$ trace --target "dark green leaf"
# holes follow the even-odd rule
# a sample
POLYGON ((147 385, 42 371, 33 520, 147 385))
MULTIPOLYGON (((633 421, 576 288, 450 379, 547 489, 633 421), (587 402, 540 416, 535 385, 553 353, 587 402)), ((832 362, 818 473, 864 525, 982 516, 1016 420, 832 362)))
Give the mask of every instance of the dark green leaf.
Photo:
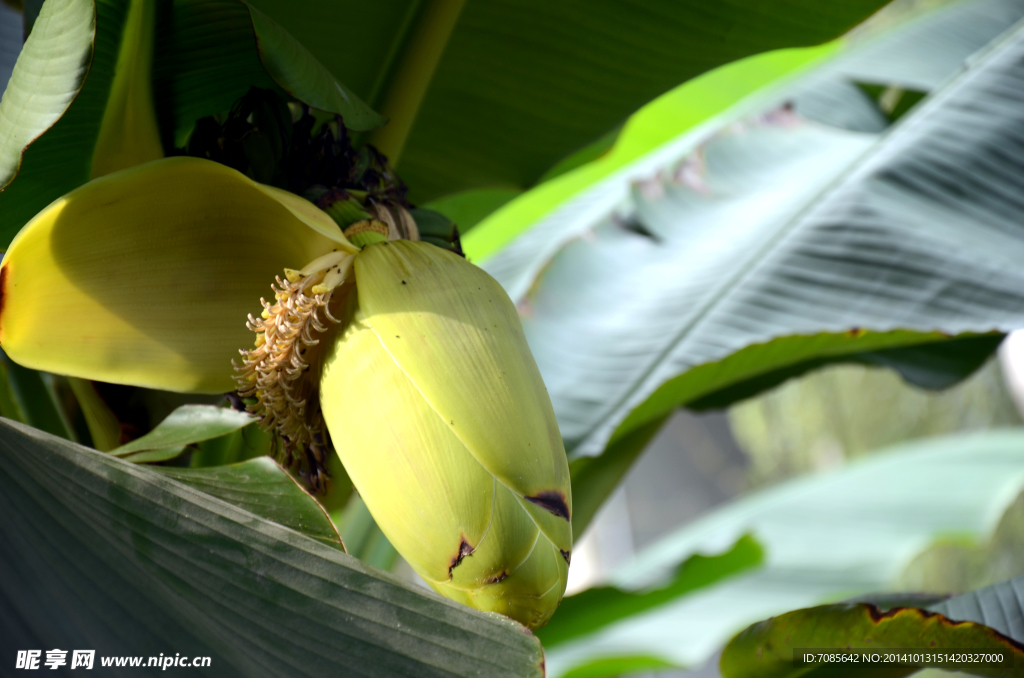
POLYGON ((384 121, 326 70, 302 44, 258 9, 238 0, 175 0, 158 27, 158 45, 154 60, 154 76, 157 105, 166 145, 182 147, 197 119, 226 111, 252 87, 281 88, 300 100, 325 110, 343 115, 348 126, 354 129, 371 129, 384 121))
POLYGON ((124 460, 133 463, 153 463, 169 461, 178 457, 184 453, 187 448, 184 446, 173 447, 129 453, 125 455, 119 455, 124 460))
POLYGON ((8 374, 8 365, 7 361, 0 359, 0 416, 17 421, 24 424, 26 417, 22 411, 15 396, 8 374))
MULTIPOLYGON (((887 367, 897 370, 907 382, 926 389, 943 390, 957 383, 981 367, 1002 341, 1004 334, 973 336, 912 346, 876 350, 850 354, 844 357, 844 362, 887 367)), ((698 410, 722 408, 763 392, 797 376, 834 362, 833 357, 822 357, 766 372, 751 379, 745 380, 687 403, 688 408, 698 410)))
POLYGON ((369 2, 347 3, 340 7, 335 0, 305 0, 300 4, 287 0, 248 0, 248 4, 259 9, 278 23, 308 49, 326 68, 372 106, 381 104, 386 73, 394 66, 423 8, 422 3, 415 0, 392 0, 388 2, 369 2))
MULTIPOLYGON (((819 47, 773 51, 723 66, 679 86, 644 106, 627 120, 611 149, 597 158, 529 190, 489 217, 468 236, 466 245, 470 256, 477 260, 492 256, 525 232, 548 223, 546 217, 554 213, 555 208, 599 182, 612 177, 621 177, 627 184, 640 176, 634 166, 645 163, 642 158, 689 130, 704 135, 709 127, 739 116, 738 109, 752 114, 778 97, 777 89, 810 64, 831 58, 842 49, 837 41, 819 47), (772 97, 765 97, 764 90, 771 92, 772 97)), ((603 214, 622 199, 621 185, 613 185, 609 195, 594 194, 559 216, 559 221, 569 223, 603 214)), ((547 257, 561 246, 560 227, 547 235, 553 235, 547 257)), ((508 288, 511 294, 517 296, 524 290, 508 288)))
MULTIPOLYGON (((801 676, 823 677, 836 674, 837 666, 824 664, 795 665, 795 649, 861 650, 870 653, 883 649, 904 650, 917 655, 933 652, 968 650, 998 654, 1011 660, 1003 663, 986 662, 930 665, 982 676, 1019 676, 1019 667, 1024 660, 1024 646, 983 625, 971 622, 955 623, 943 616, 914 608, 897 608, 884 613, 868 603, 848 603, 792 611, 753 625, 736 636, 725 648, 720 663, 723 678, 787 678, 801 676)), ((859 662, 843 666, 841 676, 905 676, 920 670, 926 663, 885 666, 878 663, 859 662)))
POLYGON ((178 408, 149 433, 110 452, 116 456, 124 456, 139 452, 181 447, 223 436, 254 423, 257 419, 249 414, 232 409, 205 405, 185 405, 178 408))
POLYGON ((725 3, 707 3, 698 1, 594 3, 583 0, 496 2, 467 1, 435 74, 398 168, 419 200, 470 188, 499 185, 529 187, 556 162, 619 125, 643 103, 716 66, 756 53, 784 47, 818 44, 838 36, 885 4, 882 0, 810 5, 789 0, 773 3, 770 10, 754 0, 725 3))
POLYGON ((428 203, 425 207, 443 214, 456 224, 463 235, 471 229, 484 218, 523 192, 519 189, 513 188, 480 188, 446 196, 428 203))
POLYGON ((622 130, 622 125, 611 130, 601 137, 561 160, 552 167, 539 179, 537 183, 542 183, 558 177, 588 163, 592 162, 610 151, 614 146, 622 130))
POLYGON ((230 465, 197 469, 160 467, 154 469, 163 475, 193 487, 201 492, 221 499, 273 522, 283 525, 333 546, 341 548, 342 541, 338 531, 320 504, 296 483, 294 479, 270 457, 261 457, 230 465))
POLYGON ((495 615, 476 612, 399 581, 335 549, 157 472, 5 421, 0 421, 0 610, 0 644, 6 657, 24 648, 93 648, 98 656, 125 655, 155 656, 168 651, 212 657, 212 675, 232 677, 355 675, 360 676, 542 676, 540 642, 518 624, 495 615))
MULTIPOLYGON (((524 2, 469 0, 465 5, 434 74, 397 168, 419 202, 468 189, 490 186, 530 187, 554 163, 614 128, 641 105, 682 82, 719 65, 758 52, 789 46, 818 44, 838 36, 886 3, 876 0, 813 6, 791 0, 775 4, 769 12, 754 0, 731 3, 667 2, 590 3, 583 0, 530 1, 524 2)), ((329 0, 306 1, 299 7, 287 0, 253 0, 252 4, 280 23, 340 79, 373 106, 379 106, 389 94, 404 56, 420 35, 430 3, 407 1, 347 4, 342 12, 329 0)))
POLYGON ((711 556, 693 554, 681 564, 668 582, 651 590, 632 591, 610 586, 589 589, 563 599, 557 614, 547 626, 537 631, 537 635, 547 648, 593 632, 606 625, 668 603, 680 597, 762 564, 764 557, 763 549, 751 535, 744 535, 726 552, 711 556))
POLYGON ((275 84, 262 66, 255 48, 252 25, 248 9, 239 0, 177 0, 164 7, 164 12, 157 24, 157 45, 154 57, 154 95, 165 147, 183 147, 197 119, 226 111, 252 87, 276 88, 275 84))
POLYGON ((5 368, 7 394, 12 400, 23 423, 72 441, 74 436, 54 397, 53 392, 44 379, 43 373, 23 367, 13 362, 0 349, 0 361, 5 368))
POLYGON ((251 17, 251 25, 255 33, 261 61, 268 74, 280 87, 300 101, 320 110, 343 115, 346 128, 363 132, 383 125, 386 121, 343 85, 309 53, 303 45, 275 22, 257 9, 247 4, 251 17))
POLYGON ((23 9, 24 25, 23 35, 26 38, 31 31, 35 21, 38 17, 44 0, 22 0, 23 9))

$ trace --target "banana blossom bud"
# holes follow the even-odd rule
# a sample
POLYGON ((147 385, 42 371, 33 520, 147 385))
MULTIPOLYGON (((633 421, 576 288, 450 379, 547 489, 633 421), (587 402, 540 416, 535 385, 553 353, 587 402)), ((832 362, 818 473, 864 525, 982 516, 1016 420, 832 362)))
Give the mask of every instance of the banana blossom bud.
POLYGON ((382 530, 415 570, 439 593, 473 607, 501 612, 534 629, 547 622, 564 593, 571 549, 571 498, 567 463, 550 402, 510 300, 493 278, 454 254, 420 241, 386 240, 387 226, 368 221, 349 228, 351 242, 327 214, 297 196, 257 183, 224 166, 194 158, 169 158, 127 169, 93 181, 54 202, 23 228, 0 263, 0 344, 13 360, 34 368, 95 380, 190 392, 225 392, 241 385, 259 399, 258 411, 289 445, 336 451, 382 530), (270 285, 274 302, 260 299, 270 285), (262 300, 262 317, 253 315, 262 300))
POLYGON ((492 277, 458 256, 429 244, 398 240, 367 246, 354 260, 358 306, 326 358, 321 385, 323 411, 343 464, 386 536, 411 565, 436 591, 473 607, 501 612, 534 628, 546 622, 564 593, 571 547, 569 475, 566 460, 550 401, 528 348, 513 304, 492 277))

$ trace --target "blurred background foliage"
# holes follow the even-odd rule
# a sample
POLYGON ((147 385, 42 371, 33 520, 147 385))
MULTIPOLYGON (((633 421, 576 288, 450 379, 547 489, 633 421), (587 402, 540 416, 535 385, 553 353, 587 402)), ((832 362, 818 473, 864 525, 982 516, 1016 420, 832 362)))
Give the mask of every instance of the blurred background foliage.
POLYGON ((749 458, 749 487, 765 486, 797 475, 829 469, 896 443, 945 434, 1021 425, 1021 416, 1005 383, 1001 366, 994 358, 961 383, 944 391, 934 392, 908 385, 890 370, 854 365, 832 366, 791 381, 773 391, 729 408, 729 420, 736 439, 749 458))

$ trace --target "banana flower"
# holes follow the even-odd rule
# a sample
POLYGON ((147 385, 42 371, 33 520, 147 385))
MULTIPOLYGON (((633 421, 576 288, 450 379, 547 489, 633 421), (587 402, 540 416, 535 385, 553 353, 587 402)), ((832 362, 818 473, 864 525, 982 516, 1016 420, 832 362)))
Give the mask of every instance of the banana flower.
POLYGON ((253 181, 225 166, 195 158, 167 158, 97 178, 54 202, 23 227, 0 263, 0 345, 12 359, 26 366, 88 379, 185 392, 217 393, 237 390, 258 400, 257 413, 292 447, 334 448, 381 529, 418 574, 441 594, 476 608, 500 612, 534 628, 546 623, 564 593, 571 550, 571 499, 567 463, 551 405, 510 300, 493 278, 457 256, 424 242, 390 240, 378 222, 361 222, 343 232, 329 215, 300 197, 253 181))

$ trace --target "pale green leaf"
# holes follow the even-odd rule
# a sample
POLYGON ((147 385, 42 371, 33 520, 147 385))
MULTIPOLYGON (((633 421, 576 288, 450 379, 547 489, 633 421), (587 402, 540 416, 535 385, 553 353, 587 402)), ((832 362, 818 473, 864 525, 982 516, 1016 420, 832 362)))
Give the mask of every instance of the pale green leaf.
POLYGON ((644 550, 612 576, 612 583, 627 590, 640 590, 664 580, 693 553, 718 553, 747 532, 765 549, 765 563, 759 570, 732 578, 547 650, 549 675, 566 676, 574 667, 591 666, 589 675, 617 675, 610 667, 605 673, 597 670, 607 659, 613 668, 620 657, 653 656, 670 665, 698 668, 747 624, 787 611, 842 600, 853 595, 895 590, 908 564, 935 541, 951 534, 981 542, 993 534, 1001 516, 1024 489, 1024 431, 1014 430, 937 439, 901 446, 838 470, 786 482, 713 511, 644 550))
POLYGON ((183 405, 173 412, 150 432, 143 436, 111 451, 114 456, 125 456, 139 452, 186 446, 226 435, 251 424, 257 420, 252 415, 232 409, 205 405, 183 405))
POLYGON ((165 476, 186 484, 206 494, 216 497, 255 514, 335 547, 342 548, 342 541, 337 529, 323 507, 286 472, 279 464, 269 457, 260 457, 246 461, 218 467, 191 468, 158 467, 154 469, 165 476))
MULTIPOLYGON (((1016 273, 1024 244, 1019 232, 1020 154, 1007 151, 1020 143, 1022 70, 1017 59, 1024 42, 1020 31, 1001 41, 883 135, 809 121, 783 106, 719 131, 685 134, 574 198, 484 265, 519 302, 526 334, 551 394, 570 458, 598 455, 610 444, 682 405, 721 407, 827 361, 850 360, 898 366, 918 383, 943 387, 981 364, 1003 332, 1024 325, 1024 279, 1016 273), (952 335, 965 342, 944 352, 940 343, 952 335)), ((1018 2, 981 0, 929 17, 924 39, 902 45, 905 52, 930 54, 941 46, 969 55, 981 38, 1024 12, 1018 2)), ((907 34, 903 28, 806 76, 803 87, 853 72, 864 78, 863 61, 907 34)))

